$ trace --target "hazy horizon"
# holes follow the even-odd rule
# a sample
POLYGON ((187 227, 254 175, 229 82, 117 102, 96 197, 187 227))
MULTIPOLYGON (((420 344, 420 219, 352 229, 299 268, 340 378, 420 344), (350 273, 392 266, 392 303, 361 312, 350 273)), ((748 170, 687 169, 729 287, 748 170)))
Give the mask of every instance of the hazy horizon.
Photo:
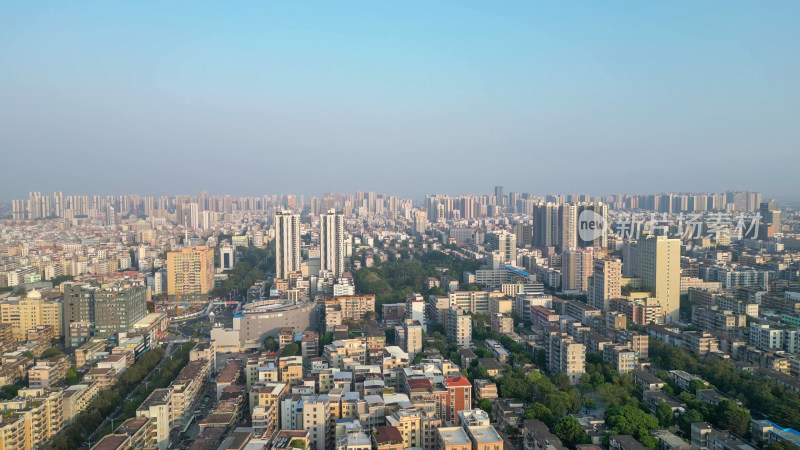
POLYGON ((620 5, 616 4, 446 3, 361 4, 305 3, 244 3, 237 6, 188 2, 75 4, 8 1, 0 6, 0 145, 4 170, 0 183, 0 202, 26 197, 30 190, 44 193, 173 195, 295 193, 307 195, 368 190, 418 199, 428 193, 491 193, 494 185, 504 185, 506 192, 611 194, 626 193, 761 191, 765 198, 798 201, 796 171, 800 164, 798 61, 800 2, 681 2, 620 5))

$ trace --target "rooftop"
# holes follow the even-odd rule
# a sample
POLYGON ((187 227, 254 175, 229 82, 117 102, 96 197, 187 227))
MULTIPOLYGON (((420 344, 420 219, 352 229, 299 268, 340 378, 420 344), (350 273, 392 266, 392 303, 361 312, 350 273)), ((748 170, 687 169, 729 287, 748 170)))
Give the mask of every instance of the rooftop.
POLYGON ((390 426, 378 426, 376 429, 375 440, 377 444, 385 444, 389 443, 402 442, 403 438, 400 432, 396 427, 390 426))
POLYGON ((500 442, 502 439, 494 428, 494 427, 490 426, 471 426, 467 428, 469 432, 477 443, 485 443, 500 442))
POLYGON ((463 428, 459 427, 438 427, 438 432, 443 442, 447 445, 469 445, 471 442, 463 428))
POLYGON ((92 450, 115 450, 119 448, 127 439, 128 441, 129 436, 124 434, 111 434, 105 436, 92 447, 92 450))

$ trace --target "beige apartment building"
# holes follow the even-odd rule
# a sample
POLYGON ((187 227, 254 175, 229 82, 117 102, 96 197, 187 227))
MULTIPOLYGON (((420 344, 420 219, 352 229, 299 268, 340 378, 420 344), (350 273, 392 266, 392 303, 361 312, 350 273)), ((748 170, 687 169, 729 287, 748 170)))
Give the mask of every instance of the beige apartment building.
POLYGON ((61 336, 61 317, 62 311, 61 302, 43 299, 40 292, 34 290, 26 294, 26 299, 6 300, 0 303, 0 323, 11 324, 13 337, 19 341, 25 341, 28 330, 35 329, 41 325, 51 325, 55 336, 61 336))
POLYGON ((680 247, 681 241, 677 239, 670 239, 664 236, 648 236, 639 240, 637 244, 637 275, 641 278, 644 287, 654 289, 656 298, 668 321, 675 322, 679 321, 680 292, 681 288, 680 247))
POLYGON ((167 252, 167 290, 169 295, 182 294, 206 294, 214 288, 214 250, 204 246, 182 248, 178 251, 167 252))
POLYGON ((607 311, 609 307, 609 300, 613 298, 619 298, 621 294, 622 270, 622 262, 619 260, 595 260, 592 277, 589 281, 588 298, 588 304, 600 310, 607 311))

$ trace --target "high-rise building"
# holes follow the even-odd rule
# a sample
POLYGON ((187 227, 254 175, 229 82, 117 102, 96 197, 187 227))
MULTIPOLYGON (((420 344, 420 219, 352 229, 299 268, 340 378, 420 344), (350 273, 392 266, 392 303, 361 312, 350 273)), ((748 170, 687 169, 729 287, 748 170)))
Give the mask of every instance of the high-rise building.
POLYGON ((402 347, 408 354, 410 359, 413 360, 418 353, 422 351, 423 327, 419 321, 411 319, 404 319, 401 330, 402 338, 402 347))
POLYGON ((513 226, 513 231, 516 237, 516 243, 518 247, 529 247, 532 243, 533 232, 533 228, 531 224, 527 223, 518 223, 513 226))
POLYGON ((419 210, 414 210, 414 223, 415 227, 414 231, 421 235, 425 234, 426 230, 427 222, 427 212, 419 210))
POLYGON ((504 206, 505 204, 505 198, 503 192, 504 189, 503 186, 495 186, 494 191, 495 189, 495 197, 496 205, 500 206, 504 206))
POLYGON ((679 318, 680 290, 680 278, 681 274, 680 261, 680 239, 670 239, 665 236, 653 236, 649 235, 640 239, 637 244, 637 267, 634 268, 639 271, 635 275, 642 278, 642 283, 645 288, 654 289, 656 299, 667 317, 668 321, 678 322, 679 318))
POLYGON ((458 412, 472 409, 472 386, 467 377, 459 376, 457 377, 445 377, 442 386, 447 390, 447 395, 438 398, 446 401, 446 407, 440 406, 441 415, 439 416, 444 420, 452 422, 457 425, 460 425, 458 412))
POLYGON ((585 370, 585 346, 575 341, 573 337, 560 330, 555 329, 546 333, 545 357, 550 373, 563 372, 569 377, 572 384, 576 384, 585 370))
POLYGON ((226 245, 219 248, 219 268, 222 270, 231 270, 235 264, 235 247, 226 245))
POLYGON ((492 233, 488 236, 491 249, 500 252, 500 257, 504 264, 516 265, 516 235, 503 230, 498 232, 492 233))
POLYGON ((78 347, 89 339, 94 329, 95 317, 94 293, 97 289, 87 284, 71 282, 66 282, 62 284, 63 292, 63 328, 66 347, 78 347))
MULTIPOLYGON (((583 203, 577 205, 577 216, 579 221, 582 219, 581 215, 586 211, 592 211, 604 224, 608 224, 608 205, 601 202, 593 202, 591 203, 583 203)), ((578 234, 578 246, 584 248, 590 247, 599 248, 607 248, 607 232, 599 233, 593 240, 587 241, 581 238, 579 231, 578 234)))
POLYGON ((336 278, 340 277, 344 271, 344 216, 331 209, 327 214, 320 215, 320 242, 321 246, 320 259, 320 267, 322 271, 333 273, 336 278))
POLYGON ((60 337, 62 332, 62 306, 61 302, 43 299, 41 293, 35 289, 26 294, 25 299, 13 300, 8 299, 0 302, 0 323, 11 323, 14 338, 19 341, 25 341, 27 331, 41 325, 51 325, 55 336, 60 337))
POLYGON ((417 293, 407 295, 406 302, 406 318, 416 321, 422 326, 423 330, 427 332, 426 307, 427 306, 423 296, 417 293))
MULTIPOLYGON (((777 202, 773 201, 761 202, 759 213, 761 217, 761 223, 758 232, 758 239, 766 240, 774 237, 775 233, 781 233, 781 211, 777 202)), ((742 236, 746 238, 753 238, 753 236, 742 236)))
POLYGON ((120 285, 101 289, 95 292, 94 305, 95 326, 97 335, 103 337, 113 337, 119 332, 126 332, 147 314, 146 297, 146 290, 144 286, 124 285, 120 285))
POLYGON ((186 247, 176 251, 167 253, 167 269, 168 277, 167 286, 168 294, 172 295, 179 294, 206 294, 214 288, 214 254, 213 249, 203 246, 196 247, 186 247))
POLYGON ((328 448, 328 440, 330 433, 331 416, 329 401, 321 397, 306 399, 302 404, 302 428, 308 431, 313 448, 319 449, 328 448))
POLYGON ((562 255, 562 290, 567 291, 588 291, 588 278, 592 275, 593 267, 593 249, 585 249, 581 250, 565 251, 562 255))
POLYGON ((465 310, 456 307, 447 310, 446 322, 446 335, 449 342, 455 343, 460 347, 468 349, 472 338, 471 317, 465 310))
POLYGON ((560 245, 559 210, 558 204, 548 203, 534 206, 533 245, 541 248, 560 245))
POLYGON ((275 217, 276 245, 276 277, 279 279, 286 279, 289 273, 295 271, 300 270, 300 216, 286 211, 276 213, 275 217))
POLYGON ((560 230, 561 234, 560 239, 560 247, 562 251, 570 251, 578 249, 578 205, 566 203, 560 206, 559 210, 560 230))
POLYGON ((609 306, 608 301, 613 298, 621 297, 622 263, 620 260, 595 260, 593 272, 592 276, 589 282, 588 297, 588 304, 600 310, 607 311, 609 306))

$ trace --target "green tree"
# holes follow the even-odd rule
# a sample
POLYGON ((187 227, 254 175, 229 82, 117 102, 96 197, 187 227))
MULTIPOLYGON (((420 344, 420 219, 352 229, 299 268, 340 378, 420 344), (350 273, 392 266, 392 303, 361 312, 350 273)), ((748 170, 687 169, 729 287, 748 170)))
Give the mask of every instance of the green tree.
POLYGON ((502 397, 507 398, 513 398, 523 400, 528 399, 530 394, 530 386, 522 379, 514 377, 504 376, 500 381, 500 386, 499 386, 502 397))
POLYGON ((550 428, 552 428, 554 424, 554 417, 552 411, 543 404, 536 402, 529 408, 525 411, 524 415, 524 419, 535 419, 539 420, 545 424, 550 428))
POLYGON ((271 336, 269 336, 264 339, 264 346, 267 352, 277 352, 279 349, 279 345, 275 338, 271 336))
POLYGON ((555 417, 562 417, 571 412, 572 412, 573 406, 572 400, 568 394, 564 392, 556 392, 546 396, 543 403, 550 409, 555 417))
POLYGON ((649 436, 649 431, 658 428, 659 424, 656 418, 637 407, 630 406, 610 407, 606 412, 606 422, 609 427, 612 434, 624 434, 631 435, 641 442, 642 436, 649 436))
POLYGON ((707 387, 705 383, 703 381, 699 380, 691 380, 689 384, 689 391, 690 393, 695 395, 697 394, 697 390, 705 389, 707 387))
POLYGON ((54 287, 58 286, 62 283, 67 281, 71 281, 74 279, 72 275, 60 275, 62 276, 57 276, 48 280, 52 282, 54 287))
POLYGON ((582 402, 583 408, 585 408, 587 412, 591 411, 597 407, 596 403, 594 399, 588 396, 583 396, 582 398, 582 402))
POLYGON ((385 330, 386 344, 388 346, 394 346, 396 341, 396 332, 394 328, 388 328, 385 330))
POLYGON ((487 412, 492 420, 493 418, 493 406, 490 400, 488 399, 481 399, 478 404, 478 408, 479 408, 487 412))
POLYGON ((667 428, 673 425, 674 419, 672 408, 665 402, 658 403, 656 410, 656 417, 660 426, 663 428, 667 428))
POLYGON ((571 416, 564 416, 555 427, 554 434, 559 437, 566 446, 571 449, 575 449, 575 445, 590 443, 590 439, 577 419, 571 416))
POLYGON ((566 391, 570 389, 571 383, 569 377, 563 372, 557 372, 552 374, 550 378, 552 383, 561 391, 566 391))
POLYGON ((702 414, 698 411, 694 409, 689 409, 678 417, 677 423, 682 431, 686 436, 690 435, 691 431, 691 424, 697 422, 703 422, 705 419, 702 414))
POLYGON ((74 385, 80 381, 80 379, 76 366, 72 365, 74 366, 71 366, 66 375, 66 383, 70 385, 74 385))
POLYGON ((286 345, 282 350, 280 354, 283 357, 296 356, 300 353, 300 349, 299 345, 295 343, 291 343, 291 344, 286 345))
POLYGON ((735 407, 724 412, 720 427, 728 429, 735 434, 740 436, 744 436, 748 433, 751 416, 749 411, 735 407))
POLYGON ((55 348, 49 348, 41 354, 41 358, 49 358, 58 355, 62 353, 57 349, 55 348))

